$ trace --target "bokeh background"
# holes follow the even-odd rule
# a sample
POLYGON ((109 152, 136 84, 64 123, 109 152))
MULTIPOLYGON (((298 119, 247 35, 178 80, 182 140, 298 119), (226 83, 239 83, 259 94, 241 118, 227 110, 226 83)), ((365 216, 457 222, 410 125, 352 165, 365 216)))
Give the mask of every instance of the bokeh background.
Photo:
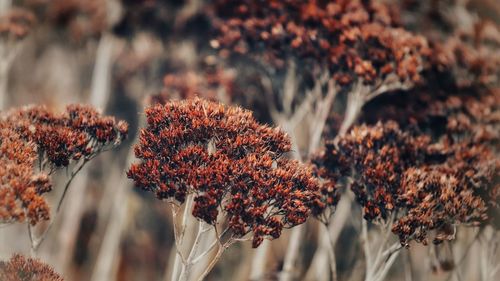
MULTIPOLYGON (((101 154, 75 178, 56 223, 37 255, 69 280, 168 280, 173 253, 174 238, 169 207, 152 196, 134 188, 124 173, 134 159, 132 147, 142 121, 144 107, 155 100, 176 99, 200 96, 231 104, 237 104, 254 111, 259 121, 275 125, 269 109, 270 97, 264 94, 268 85, 260 76, 265 70, 248 60, 226 58, 217 51, 213 26, 213 1, 193 0, 0 0, 0 78, 0 105, 3 109, 30 104, 44 104, 51 108, 62 109, 69 103, 92 104, 104 113, 127 121, 130 125, 130 136, 118 149, 101 154), (7 24, 15 24, 14 30, 8 29, 7 24)), ((401 24, 408 30, 424 34, 429 38, 454 38, 459 41, 480 31, 496 51, 488 54, 500 61, 500 1, 493 0, 386 0, 399 13, 401 24)), ((454 253, 445 245, 440 247, 415 245, 401 256, 389 274, 390 280, 452 280, 449 268, 436 266, 441 261, 459 257, 468 250, 473 258, 487 250, 478 243, 471 244, 476 234, 474 230, 459 231, 454 253)), ((359 280, 363 278, 361 247, 356 234, 359 228, 360 208, 352 207, 345 225, 338 234, 337 257, 340 280, 359 280)), ((208 280, 249 280, 252 261, 257 252, 246 242, 237 244, 228 250, 210 275, 208 280)), ((30 254, 29 241, 26 224, 0 227, 0 259, 7 259, 14 253, 30 254)), ((283 265, 290 233, 286 230, 281 238, 270 243, 264 280, 274 280, 283 265)), ((297 268, 300 281, 304 279, 318 245, 318 223, 309 221, 297 268)), ((341 95, 324 133, 334 135, 337 130, 345 99, 341 95)), ((480 280, 479 261, 469 257, 462 265, 467 268, 461 280, 480 280)), ((392 98, 380 97, 364 107, 367 121, 392 98)), ((61 190, 56 188, 48 197, 54 205, 61 190)), ((306 143, 307 135, 298 135, 298 143, 306 143)), ((278 79, 286 80, 285 73, 275 73, 278 79)), ((491 258, 498 264, 499 258, 495 251, 491 258)), ((59 176, 62 183, 66 178, 63 170, 59 176)))

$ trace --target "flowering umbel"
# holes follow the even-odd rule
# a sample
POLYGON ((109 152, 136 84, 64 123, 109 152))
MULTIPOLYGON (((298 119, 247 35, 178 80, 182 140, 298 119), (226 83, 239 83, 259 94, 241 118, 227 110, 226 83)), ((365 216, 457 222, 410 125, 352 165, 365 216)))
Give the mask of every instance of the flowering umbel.
POLYGON ((0 186, 0 223, 20 222, 27 220, 32 226, 41 220, 49 220, 49 209, 47 203, 41 195, 51 190, 52 186, 50 177, 55 170, 75 164, 72 176, 76 174, 81 166, 103 151, 116 146, 126 137, 128 128, 126 123, 122 121, 117 122, 111 117, 104 117, 91 107, 79 105, 69 105, 62 114, 56 114, 42 106, 25 107, 9 110, 1 115, 0 124, 0 173, 1 177, 0 186))
POLYGON ((25 258, 24 256, 16 254, 8 261, 0 261, 0 280, 5 281, 63 281, 64 279, 53 270, 50 266, 45 264, 38 260, 30 258, 25 258))
POLYGON ((431 137, 413 130, 402 131, 396 123, 391 121, 373 126, 356 126, 336 144, 328 143, 325 155, 319 158, 318 162, 327 172, 338 177, 345 176, 352 178, 352 189, 358 202, 363 208, 364 218, 368 220, 383 220, 394 219, 392 231, 398 235, 403 245, 407 245, 410 240, 426 243, 429 231, 434 230, 433 242, 437 243, 453 238, 453 228, 458 224, 477 225, 487 221, 489 208, 498 207, 498 184, 494 182, 499 175, 499 163, 491 149, 481 144, 474 144, 463 141, 455 143, 446 137, 437 142, 432 142, 431 137))
POLYGON ((183 203, 187 196, 194 195, 194 205, 191 213, 197 218, 213 225, 224 216, 232 237, 239 238, 253 232, 253 246, 258 247, 265 237, 279 238, 283 228, 289 228, 305 222, 317 200, 318 182, 313 178, 310 169, 295 161, 280 156, 290 151, 290 142, 283 132, 257 123, 250 112, 237 107, 230 107, 200 99, 190 100, 169 102, 164 105, 157 105, 146 109, 147 122, 148 126, 142 130, 139 143, 135 149, 135 154, 141 161, 131 166, 128 175, 138 187, 154 193, 158 199, 167 199, 183 203))
POLYGON ((376 84, 391 75, 390 79, 412 82, 420 81, 419 73, 423 67, 422 60, 429 52, 426 39, 413 34, 398 26, 398 18, 388 6, 377 1, 354 1, 350 0, 322 1, 269 1, 247 0, 243 1, 221 0, 214 3, 215 25, 220 34, 218 38, 212 41, 212 46, 223 50, 223 54, 230 52, 245 54, 250 52, 262 54, 265 61, 270 62, 275 66, 281 67, 285 66, 284 62, 290 59, 300 60, 302 67, 311 64, 328 69, 339 84, 346 85, 359 79, 369 84, 376 84))

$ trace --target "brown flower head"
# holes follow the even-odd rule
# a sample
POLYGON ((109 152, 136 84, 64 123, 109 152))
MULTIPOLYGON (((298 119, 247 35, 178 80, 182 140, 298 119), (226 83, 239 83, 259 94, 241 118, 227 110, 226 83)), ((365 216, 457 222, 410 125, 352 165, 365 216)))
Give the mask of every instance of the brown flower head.
POLYGON ((8 262, 0 261, 0 280, 7 281, 63 281, 64 279, 58 274, 49 266, 45 264, 38 260, 30 258, 26 258, 21 255, 14 255, 8 262))
POLYGON ((213 21, 220 35, 210 43, 214 48, 220 48, 222 55, 234 53, 255 55, 259 54, 264 62, 269 62, 275 67, 282 68, 289 59, 298 60, 303 68, 318 66, 334 74, 334 79, 342 86, 360 80, 367 84, 376 85, 387 79, 407 83, 420 82, 420 73, 423 67, 423 60, 429 53, 427 42, 423 37, 417 36, 397 26, 397 16, 390 11, 389 7, 376 1, 354 1, 350 0, 322 1, 270 1, 248 0, 243 1, 221 0, 214 3, 213 10, 215 16, 213 21))
POLYGON ((83 165, 101 152, 116 146, 125 138, 128 129, 127 124, 121 121, 117 122, 111 117, 103 117, 91 107, 79 105, 69 105, 63 114, 56 114, 44 107, 40 106, 26 107, 13 109, 3 113, 0 120, 0 172, 1 176, 0 195, 0 223, 7 223, 26 220, 34 226, 39 220, 49 220, 49 209, 47 203, 41 195, 51 190, 50 176, 57 169, 78 163, 83 165))
POLYGON ((160 94, 152 96, 151 100, 151 104, 158 103, 164 104, 173 99, 187 99, 197 97, 202 97, 213 101, 220 100, 227 100, 232 97, 234 90, 234 76, 231 71, 216 67, 206 67, 204 72, 200 73, 193 71, 189 71, 164 75, 163 82, 164 86, 160 94))
POLYGON ((141 133, 140 142, 135 149, 135 154, 141 161, 131 166, 128 175, 138 187, 154 193, 160 199, 167 199, 183 203, 187 196, 194 195, 194 206, 191 212, 195 217, 210 224, 216 224, 220 218, 224 217, 232 236, 238 238, 253 232, 253 246, 257 247, 265 237, 279 238, 283 228, 288 228, 305 222, 317 198, 318 182, 313 178, 310 170, 296 161, 280 157, 290 151, 290 142, 283 132, 257 123, 250 112, 237 107, 228 107, 220 104, 199 99, 188 100, 171 102, 146 109, 147 122, 148 126, 141 133))
POLYGON ((25 140, 14 130, 7 124, 1 122, 0 135, 1 140, 0 149, 0 224, 18 221, 23 221, 27 218, 31 224, 35 224, 41 220, 48 220, 49 216, 49 208, 46 202, 41 195, 51 189, 51 184, 47 174, 42 172, 35 172, 34 168, 37 157, 37 153, 35 144, 25 140))
POLYGON ((431 230, 433 233, 433 241, 437 243, 454 237, 450 231, 457 225, 477 225, 485 222, 489 219, 488 214, 490 208, 498 208, 498 192, 499 162, 490 148, 480 143, 471 143, 451 132, 449 137, 444 137, 435 142, 428 136, 410 128, 403 132, 395 122, 389 122, 368 126, 364 125, 353 128, 350 133, 340 139, 337 146, 333 143, 328 144, 324 155, 317 161, 334 179, 340 177, 348 177, 352 180, 351 188, 362 208, 366 220, 393 219, 393 232, 398 235, 403 245, 407 245, 410 240, 426 243, 431 230))

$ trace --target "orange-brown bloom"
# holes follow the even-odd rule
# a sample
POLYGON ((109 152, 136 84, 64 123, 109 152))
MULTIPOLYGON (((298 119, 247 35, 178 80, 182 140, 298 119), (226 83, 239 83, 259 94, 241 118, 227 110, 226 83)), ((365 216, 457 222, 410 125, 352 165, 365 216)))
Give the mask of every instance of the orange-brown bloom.
POLYGON ((318 182, 313 178, 310 170, 296 161, 281 157, 290 150, 290 141, 283 132, 257 123, 250 112, 237 107, 228 107, 220 104, 199 99, 171 102, 146 109, 148 127, 141 132, 140 142, 135 149, 135 154, 141 161, 131 166, 128 175, 138 187, 154 193, 160 199, 168 199, 183 203, 188 195, 194 195, 194 206, 191 212, 195 217, 213 225, 224 213, 233 237, 240 237, 253 232, 253 246, 257 247, 265 237, 279 238, 283 228, 288 228, 305 222, 317 200, 318 182))
MULTIPOLYGON (((500 174, 500 162, 495 157, 494 150, 488 146, 488 139, 474 137, 474 130, 472 136, 462 133, 448 129, 448 135, 435 142, 427 135, 414 128, 404 131, 394 122, 389 121, 371 126, 364 125, 355 127, 337 143, 329 143, 323 156, 318 159, 316 163, 324 169, 324 174, 334 179, 348 177, 352 180, 351 188, 356 196, 357 201, 363 208, 364 218, 368 220, 389 219, 394 216, 392 231, 399 236, 402 244, 407 245, 410 240, 426 243, 431 233, 434 244, 453 238, 453 228, 457 225, 477 225, 487 222, 491 210, 498 207, 499 186, 497 181, 500 174)), ((454 114, 449 114, 449 120, 454 120, 454 114)), ((464 131, 472 132, 470 127, 464 131)))
POLYGON ((91 107, 79 105, 69 105, 63 114, 56 114, 42 106, 25 107, 10 110, 0 115, 0 223, 21 222, 26 220, 33 225, 40 221, 49 219, 49 209, 47 203, 41 195, 51 190, 50 175, 58 168, 67 167, 72 163, 85 163, 104 150, 117 146, 126 137, 128 129, 127 124, 122 121, 117 122, 111 117, 103 117, 91 107))
POLYGON ((398 26, 398 18, 387 6, 376 1, 359 1, 347 0, 325 1, 270 1, 248 0, 243 1, 219 0, 213 6, 214 17, 213 21, 219 33, 218 38, 212 42, 212 46, 222 49, 221 55, 229 53, 254 55, 259 54, 263 61, 281 69, 289 59, 298 60, 303 68, 318 67, 328 70, 339 84, 346 85, 359 79, 368 84, 378 84, 390 75, 402 82, 419 82, 424 59, 429 53, 426 39, 413 34, 398 26))

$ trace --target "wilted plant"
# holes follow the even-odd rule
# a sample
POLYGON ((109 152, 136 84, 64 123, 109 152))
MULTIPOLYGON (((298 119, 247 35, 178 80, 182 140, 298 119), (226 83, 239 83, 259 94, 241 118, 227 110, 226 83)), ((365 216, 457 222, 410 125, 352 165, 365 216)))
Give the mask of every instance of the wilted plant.
POLYGON ((175 222, 180 214, 181 205, 185 205, 181 226, 174 223, 177 251, 182 263, 181 281, 190 278, 190 267, 212 251, 213 246, 218 248, 215 257, 201 277, 205 277, 226 248, 238 240, 252 240, 253 247, 258 247, 265 238, 278 238, 283 228, 289 228, 305 222, 313 209, 320 208, 317 195, 318 183, 312 176, 311 171, 297 162, 283 157, 290 149, 290 142, 283 132, 257 123, 253 118, 251 112, 235 107, 227 107, 220 104, 199 99, 194 99, 157 105, 146 109, 147 127, 142 131, 139 144, 135 149, 136 156, 142 161, 131 166, 128 175, 138 187, 154 193, 158 199, 166 199, 171 203, 175 222), (181 249, 187 217, 190 213, 199 220, 198 233, 187 258, 181 249), (216 239, 208 249, 198 249, 204 234, 213 229, 216 234, 216 239))

